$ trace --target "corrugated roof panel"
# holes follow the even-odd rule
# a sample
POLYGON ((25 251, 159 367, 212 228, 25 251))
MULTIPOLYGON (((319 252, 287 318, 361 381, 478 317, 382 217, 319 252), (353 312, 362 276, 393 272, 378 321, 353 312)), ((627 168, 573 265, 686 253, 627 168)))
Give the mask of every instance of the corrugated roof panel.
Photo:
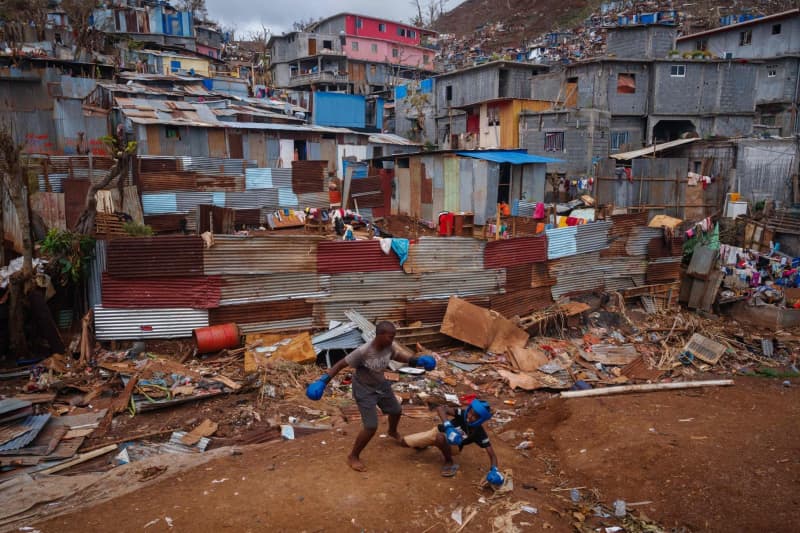
POLYGON ((322 350, 345 349, 352 349, 364 344, 360 331, 354 323, 346 323, 334 329, 318 334, 311 339, 314 347, 318 352, 322 350))
POLYGON ((626 244, 626 253, 630 256, 641 256, 647 254, 648 246, 651 240, 662 235, 664 231, 660 228, 638 227, 634 227, 629 234, 626 244))
POLYGON ((191 337, 194 329, 209 326, 208 310, 184 309, 132 309, 104 308, 99 306, 94 308, 95 332, 97 340, 127 340, 150 339, 167 339, 191 337))
POLYGON ((150 226, 155 234, 170 233, 174 233, 179 231, 181 227, 181 221, 188 218, 188 214, 174 213, 168 213, 170 214, 148 215, 144 216, 144 223, 150 226))
POLYGON ((313 305, 301 299, 293 300, 251 303, 246 304, 220 307, 209 310, 209 324, 214 325, 232 323, 243 325, 304 318, 310 318, 313 314, 313 305))
POLYGON ((526 237, 503 240, 491 241, 486 244, 484 259, 485 268, 500 268, 517 265, 547 261, 548 251, 547 238, 543 237, 526 237))
POLYGON ((287 188, 279 188, 278 191, 279 207, 293 208, 298 207, 299 200, 297 196, 291 189, 287 188))
POLYGON ((490 269, 477 272, 448 272, 428 273, 421 276, 419 299, 424 300, 429 299, 448 298, 452 295, 461 297, 483 295, 499 294, 504 292, 505 282, 505 269, 490 269))
POLYGON ((312 193, 316 193, 325 191, 325 180, 328 163, 328 161, 297 160, 292 162, 292 191, 297 194, 312 193))
POLYGON ((653 259, 669 257, 681 257, 683 254, 683 239, 680 237, 674 237, 667 242, 666 243, 663 237, 651 239, 648 245, 648 249, 647 254, 648 258, 653 259))
POLYGON ((244 225, 245 226, 259 226, 262 224, 261 213, 261 208, 247 208, 243 209, 234 209, 234 223, 238 226, 244 225))
POLYGON ((484 253, 486 246, 485 241, 466 237, 450 237, 446 238, 428 237, 423 237, 410 246, 408 259, 403 267, 406 272, 412 273, 435 272, 470 271, 484 270, 484 253))
POLYGON ((556 259, 577 254, 577 245, 576 240, 577 230, 577 226, 572 227, 556 228, 546 230, 547 242, 547 259, 556 259))
POLYGON ((16 450, 20 450, 20 454, 24 452, 23 448, 32 442, 39 434, 51 417, 49 413, 37 415, 31 415, 27 417, 19 423, 13 424, 17 426, 24 426, 31 429, 23 434, 7 442, 3 443, 0 447, 0 452, 11 452, 16 450))
POLYGON ((292 185, 292 168, 271 168, 272 187, 280 189, 280 188, 284 188, 291 189, 292 185))
POLYGON ((142 206, 144 215, 149 215, 173 213, 178 212, 177 195, 174 193, 146 193, 142 195, 142 206))
POLYGON ((317 192, 313 193, 306 193, 298 194, 298 204, 300 208, 313 208, 326 209, 330 208, 330 197, 328 192, 317 192))
POLYGON ((378 240, 361 240, 359 241, 324 241, 319 243, 317 254, 317 269, 320 273, 331 274, 350 272, 402 271, 396 253, 383 254, 378 240))
POLYGON ((257 164, 253 161, 247 161, 240 159, 234 159, 191 156, 183 156, 179 158, 181 162, 181 170, 195 172, 210 175, 216 175, 231 176, 235 175, 244 176, 246 167, 253 167, 257 164))
POLYGON ((177 211, 185 213, 195 208, 200 205, 209 205, 213 204, 213 192, 189 191, 181 191, 175 193, 177 201, 177 211))
POLYGON ((491 296, 490 301, 490 308, 507 318, 518 316, 525 316, 535 311, 547 308, 553 304, 551 295, 551 291, 549 287, 542 287, 538 288, 531 288, 510 293, 499 295, 491 296))
POLYGON ((556 279, 550 275, 549 269, 547 263, 532 264, 530 275, 531 279, 530 288, 545 287, 550 287, 556 283, 556 279))
POLYGON ((189 235, 166 235, 168 236, 118 238, 109 242, 107 252, 107 268, 110 275, 116 278, 177 277, 199 275, 203 275, 203 241, 201 237, 189 235))
POLYGON ((558 300, 561 296, 596 290, 604 286, 604 272, 598 268, 599 262, 599 252, 593 252, 550 261, 548 265, 550 273, 557 281, 551 288, 553 299, 558 300))
POLYGON ((528 289, 532 287, 532 270, 531 265, 526 264, 507 267, 506 270, 506 284, 505 288, 507 292, 511 292, 528 289))
POLYGON ((327 302, 319 301, 314 304, 314 326, 319 327, 326 327, 331 320, 342 321, 347 321, 346 311, 355 309, 368 320, 374 323, 379 320, 402 321, 405 316, 405 300, 391 300, 375 301, 367 300, 365 301, 337 302, 327 302))
POLYGON ((308 330, 312 329, 314 320, 312 316, 307 317, 287 320, 280 320, 261 323, 248 323, 239 326, 242 333, 247 334, 265 332, 271 331, 282 332, 300 330, 308 330))
POLYGON ((676 281, 681 278, 681 257, 671 258, 655 259, 649 263, 647 268, 646 279, 647 283, 667 283, 676 281))
POLYGON ((361 272, 339 273, 330 275, 330 294, 323 299, 327 301, 350 301, 357 300, 367 297, 372 300, 407 299, 416 297, 419 293, 420 283, 420 276, 401 272, 361 272))
POLYGON ((475 151, 467 151, 457 152, 457 155, 467 157, 484 160, 496 163, 525 164, 542 164, 563 162, 559 159, 551 158, 528 154, 526 150, 504 151, 506 150, 479 150, 475 151))
POLYGON ((231 192, 227 193, 225 199, 226 207, 239 209, 250 208, 277 207, 279 202, 277 189, 255 189, 242 192, 231 192))
POLYGON ((241 276, 223 276, 222 281, 220 305, 233 305, 258 302, 280 301, 293 299, 322 298, 330 295, 330 276, 311 273, 282 273, 278 274, 272 274, 241 276))
POLYGON ((273 188, 272 173, 272 168, 252 168, 250 169, 246 169, 245 174, 246 181, 245 182, 245 187, 247 190, 256 189, 266 189, 273 188))
POLYGON ((602 250, 608 248, 608 233, 612 226, 612 221, 598 221, 577 226, 576 239, 576 253, 580 254, 602 250))
MULTIPOLYGON (((446 313, 449 299, 435 299, 433 300, 411 300, 407 302, 406 309, 406 322, 410 324, 416 321, 420 321, 424 324, 434 324, 441 323, 446 313)), ((475 296, 464 298, 468 302, 481 307, 488 309, 490 302, 490 296, 475 296)))
POLYGON ((102 297, 102 306, 108 308, 182 308, 205 309, 217 307, 220 303, 221 288, 221 279, 217 277, 191 276, 183 277, 136 279, 117 279, 107 274, 103 276, 102 297))
POLYGON ((317 236, 297 235, 285 236, 245 237, 217 235, 213 247, 203 250, 205 275, 240 275, 307 272, 312 273, 317 270, 317 246, 323 238, 317 236))
POLYGON ((63 192, 63 181, 69 179, 69 174, 66 173, 62 174, 48 173, 46 180, 43 174, 38 175, 38 179, 39 191, 47 191, 47 182, 49 181, 51 192, 63 192))
POLYGON ((89 306, 93 307, 101 304, 102 300, 102 281, 103 275, 106 271, 106 258, 107 242, 103 240, 95 240, 95 252, 90 264, 87 287, 89 306))

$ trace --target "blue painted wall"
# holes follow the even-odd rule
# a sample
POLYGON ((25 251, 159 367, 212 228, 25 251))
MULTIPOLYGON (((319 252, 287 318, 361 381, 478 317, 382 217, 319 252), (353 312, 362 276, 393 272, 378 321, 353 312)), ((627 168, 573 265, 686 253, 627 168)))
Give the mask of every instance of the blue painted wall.
POLYGON ((314 92, 314 99, 312 120, 314 124, 325 126, 365 128, 366 124, 366 101, 364 96, 334 93, 314 92))

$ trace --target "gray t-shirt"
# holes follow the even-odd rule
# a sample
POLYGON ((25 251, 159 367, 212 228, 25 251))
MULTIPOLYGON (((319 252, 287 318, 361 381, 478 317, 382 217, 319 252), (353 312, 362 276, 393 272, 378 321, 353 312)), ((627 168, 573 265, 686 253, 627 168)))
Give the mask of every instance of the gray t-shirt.
POLYGON ((351 367, 355 369, 355 377, 361 384, 373 387, 378 385, 385 381, 383 372, 388 366, 389 362, 396 353, 393 344, 382 350, 376 350, 373 346, 372 341, 357 348, 348 354, 345 358, 346 363, 351 367))

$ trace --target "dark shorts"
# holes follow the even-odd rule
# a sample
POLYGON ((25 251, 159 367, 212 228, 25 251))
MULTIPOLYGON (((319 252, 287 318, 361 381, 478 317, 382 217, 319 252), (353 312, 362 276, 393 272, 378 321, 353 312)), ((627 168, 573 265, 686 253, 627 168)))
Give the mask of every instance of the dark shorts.
POLYGON ((374 387, 366 386, 360 383, 357 379, 353 379, 352 384, 353 396, 358 406, 362 420, 362 424, 365 429, 376 429, 378 426, 378 421, 376 407, 380 407, 381 411, 385 414, 390 415, 397 415, 401 414, 402 410, 401 406, 391 389, 391 384, 386 381, 374 387))

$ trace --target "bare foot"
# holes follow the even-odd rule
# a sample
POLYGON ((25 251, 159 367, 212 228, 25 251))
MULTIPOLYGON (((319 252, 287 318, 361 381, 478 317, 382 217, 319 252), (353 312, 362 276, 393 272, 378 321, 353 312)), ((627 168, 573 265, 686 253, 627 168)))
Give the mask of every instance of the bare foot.
POLYGON ((349 466, 354 470, 360 472, 366 472, 366 466, 362 463, 358 457, 348 456, 347 461, 349 466))

